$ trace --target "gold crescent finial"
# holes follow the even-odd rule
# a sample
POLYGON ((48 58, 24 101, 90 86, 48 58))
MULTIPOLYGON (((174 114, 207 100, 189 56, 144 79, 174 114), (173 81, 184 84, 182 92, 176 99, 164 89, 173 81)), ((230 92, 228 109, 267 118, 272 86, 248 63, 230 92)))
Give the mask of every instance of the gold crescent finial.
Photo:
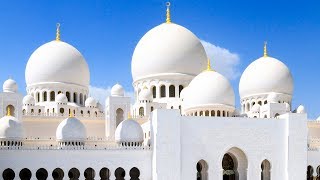
POLYGON ((211 63, 209 58, 208 57, 207 64, 207 71, 211 71, 211 63))
POLYGON ((166 3, 167 8, 166 13, 166 23, 171 23, 170 9, 170 7, 171 3, 169 2, 166 3))
POLYGON ((264 45, 264 53, 263 57, 268 57, 267 50, 267 42, 265 40, 264 45))
POLYGON ((8 105, 7 110, 7 116, 12 116, 11 109, 8 105))
POLYGON ((57 23, 56 26, 56 41, 60 41, 60 23, 57 23))

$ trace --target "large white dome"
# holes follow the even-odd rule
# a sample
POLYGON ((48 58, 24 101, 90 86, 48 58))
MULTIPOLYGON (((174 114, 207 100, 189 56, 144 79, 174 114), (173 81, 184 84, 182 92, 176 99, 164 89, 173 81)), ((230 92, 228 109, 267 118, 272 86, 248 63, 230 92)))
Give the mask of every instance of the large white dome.
POLYGON ((7 139, 11 139, 18 140, 23 138, 23 130, 21 121, 12 116, 5 116, 0 119, 0 138, 7 139))
POLYGON ((56 139, 59 141, 84 141, 86 137, 86 131, 85 127, 82 122, 78 119, 74 117, 69 117, 62 121, 58 126, 56 132, 56 139))
POLYGON ((203 46, 198 38, 189 30, 179 25, 172 23, 163 23, 147 32, 141 39, 134 50, 131 67, 132 71, 132 76, 134 81, 147 77, 161 75, 178 73, 197 76, 206 66, 207 57, 203 46))
POLYGON ((262 57, 251 63, 251 64, 246 68, 241 77, 239 85, 239 91, 241 99, 255 95, 262 94, 267 94, 272 92, 285 94, 292 95, 293 91, 293 79, 289 69, 285 64, 278 60, 274 58, 270 57, 262 57))
POLYGON ((3 84, 3 92, 7 92, 16 93, 18 90, 18 86, 15 80, 14 80, 10 78, 6 80, 3 84))
POLYGON ((231 85, 227 79, 216 71, 204 71, 194 78, 190 83, 187 90, 184 95, 184 104, 186 109, 191 108, 207 106, 218 105, 235 106, 235 97, 233 89, 231 85))
POLYGON ((115 133, 115 141, 119 143, 126 142, 137 142, 142 143, 144 139, 143 130, 139 123, 131 119, 129 119, 122 121, 117 127, 115 133))
POLYGON ((55 40, 41 46, 35 51, 33 53, 29 59, 28 64, 27 62, 25 73, 26 83, 28 86, 36 84, 56 82, 68 83, 88 87, 90 79, 90 75, 88 66, 85 60, 81 54, 77 49, 70 45, 64 42, 55 40))

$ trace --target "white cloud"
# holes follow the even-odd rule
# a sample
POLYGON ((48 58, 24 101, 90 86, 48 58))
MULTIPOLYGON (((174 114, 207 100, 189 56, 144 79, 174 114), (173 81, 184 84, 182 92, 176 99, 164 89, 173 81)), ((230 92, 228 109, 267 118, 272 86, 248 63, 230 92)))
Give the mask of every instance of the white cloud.
MULTIPOLYGON (((107 97, 111 95, 111 88, 113 87, 101 88, 102 87, 89 86, 89 96, 93 97, 104 106, 105 105, 105 101, 107 97)), ((131 102, 133 102, 134 97, 134 93, 132 92, 127 92, 126 90, 125 95, 126 96, 131 97, 131 102)))
POLYGON ((203 45, 205 49, 207 54, 211 61, 211 65, 213 68, 215 70, 227 77, 227 78, 232 80, 238 77, 239 77, 240 73, 237 67, 240 61, 239 55, 235 53, 230 52, 229 50, 215 45, 210 43, 203 40, 200 41, 203 45))

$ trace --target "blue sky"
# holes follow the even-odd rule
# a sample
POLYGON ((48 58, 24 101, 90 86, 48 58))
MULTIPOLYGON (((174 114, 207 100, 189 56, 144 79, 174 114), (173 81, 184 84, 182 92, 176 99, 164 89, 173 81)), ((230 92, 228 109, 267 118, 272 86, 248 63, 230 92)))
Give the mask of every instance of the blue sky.
MULTIPOLYGON (((18 82, 20 92, 25 93, 24 71, 28 58, 37 47, 55 38, 56 23, 61 22, 61 39, 75 46, 84 56, 89 64, 91 75, 91 85, 100 88, 107 88, 119 81, 128 91, 132 91, 131 65, 131 57, 136 44, 145 33, 165 20, 165 1, 155 0, 142 1, 122 0, 113 1, 105 0, 90 1, 86 0, 41 0, 29 1, 1 0, 0 5, 0 83, 11 76, 18 82)), ((189 29, 196 34, 199 38, 216 46, 227 49, 230 53, 237 56, 237 62, 231 66, 240 74, 231 79, 238 102, 238 88, 239 76, 250 63, 262 55, 263 43, 267 39, 269 55, 281 60, 290 68, 295 82, 293 106, 296 107, 300 104, 305 105, 310 117, 314 118, 320 115, 319 75, 318 70, 320 66, 320 4, 316 1, 231 1, 195 0, 191 1, 181 0, 172 0, 171 5, 172 21, 189 29)))

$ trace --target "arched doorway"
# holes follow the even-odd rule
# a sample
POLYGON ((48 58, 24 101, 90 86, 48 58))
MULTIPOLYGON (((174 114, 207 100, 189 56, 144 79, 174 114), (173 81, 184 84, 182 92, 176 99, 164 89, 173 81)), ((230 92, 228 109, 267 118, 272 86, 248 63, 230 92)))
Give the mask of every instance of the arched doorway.
POLYGON ((80 172, 77 168, 74 168, 70 169, 68 173, 68 178, 69 176, 70 180, 78 180, 80 176, 80 172))
POLYGON ((316 170, 317 176, 317 180, 320 180, 320 165, 319 165, 316 170))
POLYGON ((271 178, 271 170, 270 172, 271 168, 271 165, 269 161, 265 159, 261 164, 261 180, 270 180, 271 178))
POLYGON ((130 180, 141 180, 139 179, 140 173, 140 172, 138 168, 134 167, 130 170, 129 174, 130 176, 130 180))
POLYGON ((23 180, 30 180, 32 176, 32 174, 30 170, 26 168, 25 168, 21 170, 19 174, 20 179, 23 180))
POLYGON ((124 111, 120 108, 119 107, 116 111, 116 128, 124 119, 124 111))
POLYGON ((53 179, 56 180, 63 180, 64 174, 63 170, 59 168, 57 168, 53 170, 52 175, 53 179))
POLYGON ((226 154, 225 153, 222 160, 223 176, 223 180, 238 180, 247 179, 247 172, 248 164, 246 156, 242 150, 238 148, 234 147, 230 149, 229 149, 226 154))
POLYGON ((95 174, 94 168, 93 170, 90 166, 89 168, 87 168, 84 172, 84 174, 85 180, 94 180, 95 174))
POLYGON ((105 167, 101 169, 99 175, 100 173, 100 176, 101 180, 109 180, 110 178, 110 170, 107 168, 105 167))
POLYGON ((169 88, 169 97, 175 97, 175 86, 174 85, 170 85, 169 88))
POLYGON ((145 108, 141 107, 139 109, 139 116, 144 116, 144 109, 145 108))
POLYGON ((2 174, 3 179, 6 180, 14 180, 15 176, 15 173, 12 169, 8 168, 9 169, 5 169, 2 174))
POLYGON ((223 158, 222 164, 223 170, 223 180, 236 180, 236 175, 237 171, 236 173, 235 163, 233 159, 229 154, 225 154, 223 158))
POLYGON ((36 174, 36 178, 39 180, 46 180, 48 177, 48 173, 46 169, 42 168, 41 168, 37 170, 36 174))
POLYGON ((197 180, 207 180, 208 178, 208 167, 207 163, 203 160, 201 160, 196 164, 197 176, 197 180))
POLYGON ((122 168, 120 167, 115 170, 115 174, 116 180, 124 180, 125 174, 125 170, 122 168))
POLYGON ((313 174, 314 170, 312 166, 309 165, 307 168, 307 180, 313 180, 313 174))

